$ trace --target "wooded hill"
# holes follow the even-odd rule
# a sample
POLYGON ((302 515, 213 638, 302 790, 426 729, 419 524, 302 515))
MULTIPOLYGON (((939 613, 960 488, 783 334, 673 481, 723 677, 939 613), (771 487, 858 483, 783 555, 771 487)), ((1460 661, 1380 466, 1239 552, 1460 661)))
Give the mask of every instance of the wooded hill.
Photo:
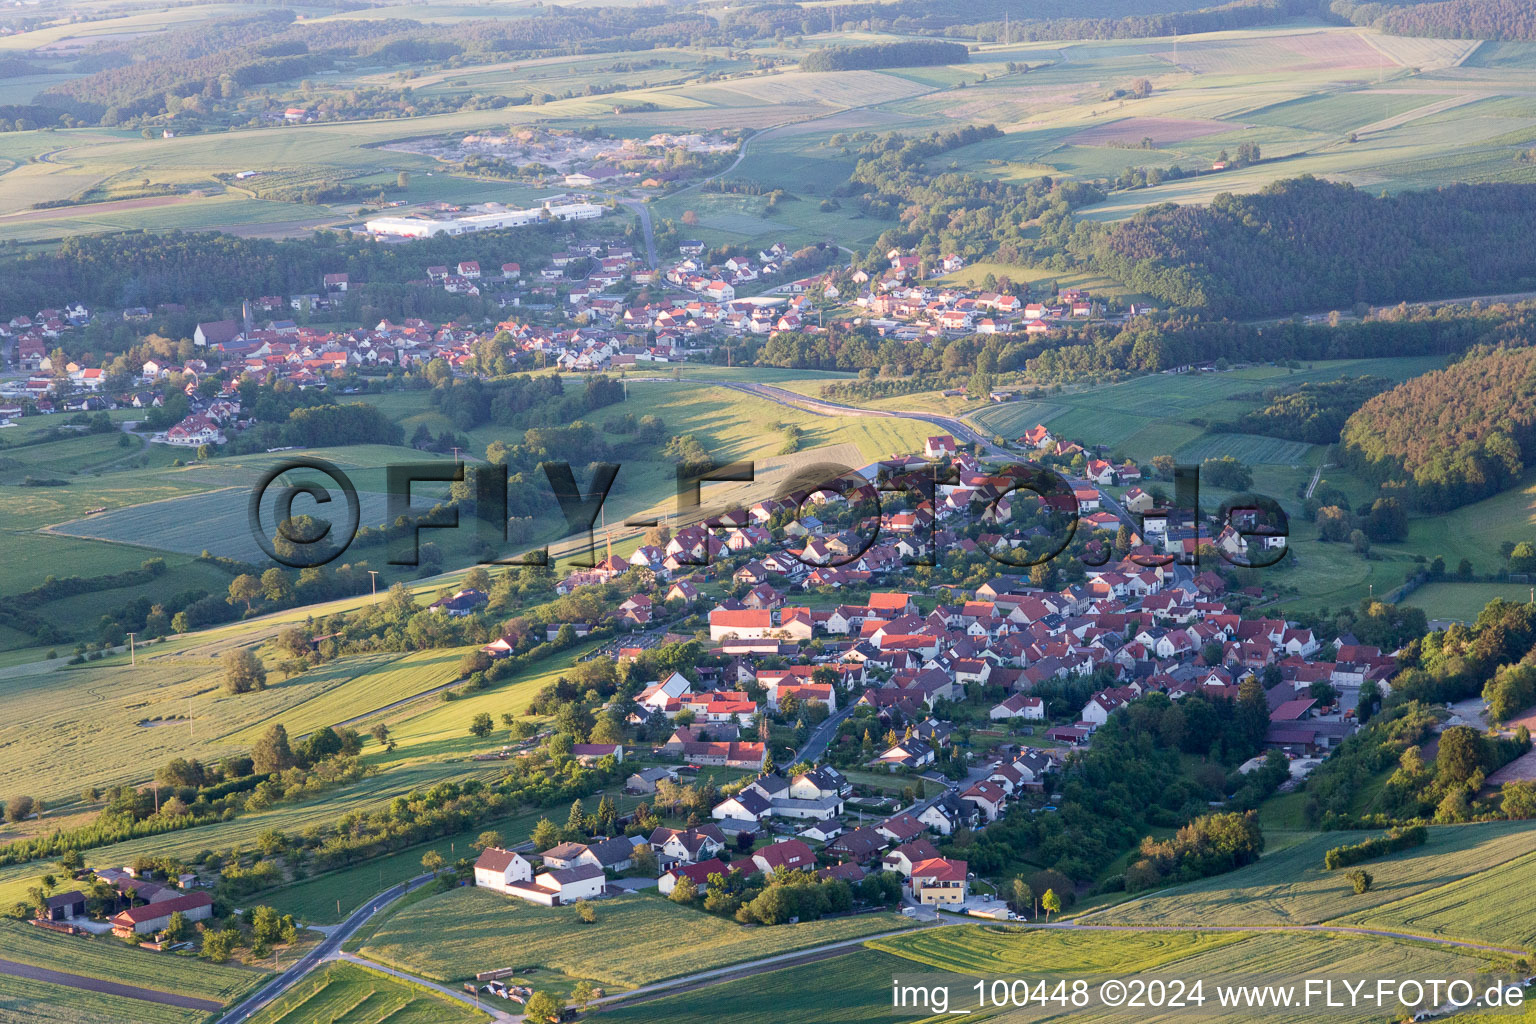
POLYGON ((1162 205, 1150 207, 1111 229, 1086 229, 1090 259, 1100 270, 1170 305, 1204 309, 1220 316, 1249 317, 1441 297, 1520 291, 1536 287, 1536 249, 1527 244, 1536 226, 1536 185, 1463 185, 1377 198, 1350 185, 1304 177, 1280 181, 1253 195, 1218 194, 1208 207, 1162 205))
POLYGON ((1342 433, 1344 459, 1370 477, 1405 492, 1412 503, 1423 509, 1442 510, 1479 500, 1515 483, 1536 450, 1536 346, 1479 350, 1445 369, 1417 377, 1367 401, 1347 422, 1342 433))
POLYGON ((1334 0, 1330 8, 1333 13, 1348 18, 1353 24, 1374 27, 1391 34, 1466 39, 1501 40, 1536 40, 1536 7, 1526 0, 1446 0, 1442 2, 1395 4, 1349 0, 1334 0))

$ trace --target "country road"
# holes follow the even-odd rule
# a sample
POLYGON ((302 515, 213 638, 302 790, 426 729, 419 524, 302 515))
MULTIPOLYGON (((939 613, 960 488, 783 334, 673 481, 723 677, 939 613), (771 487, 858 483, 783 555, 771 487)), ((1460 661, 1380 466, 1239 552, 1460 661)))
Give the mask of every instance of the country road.
POLYGON ((290 989, 324 961, 334 958, 345 941, 378 911, 432 880, 433 875, 423 874, 391 887, 373 898, 332 929, 320 943, 293 965, 266 983, 215 1020, 212 1024, 239 1024, 290 989))

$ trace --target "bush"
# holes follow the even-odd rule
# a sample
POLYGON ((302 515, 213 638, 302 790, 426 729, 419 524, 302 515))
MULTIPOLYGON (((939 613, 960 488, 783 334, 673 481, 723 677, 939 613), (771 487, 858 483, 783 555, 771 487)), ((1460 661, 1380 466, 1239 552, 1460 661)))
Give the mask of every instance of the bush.
POLYGON ((1427 841, 1427 828, 1421 824, 1393 829, 1384 835, 1355 844, 1331 848, 1325 855, 1325 869, 1332 871, 1406 849, 1422 845, 1427 841))

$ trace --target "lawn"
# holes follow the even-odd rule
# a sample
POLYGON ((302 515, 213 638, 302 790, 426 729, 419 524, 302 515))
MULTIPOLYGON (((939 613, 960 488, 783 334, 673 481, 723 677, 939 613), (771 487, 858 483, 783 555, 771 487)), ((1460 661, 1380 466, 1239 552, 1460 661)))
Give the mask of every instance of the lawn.
POLYGON ((655 894, 632 894, 598 901, 596 924, 583 925, 570 907, 544 908, 485 890, 462 888, 421 901, 391 917, 362 949, 363 954, 384 964, 442 982, 455 981, 489 969, 538 963, 542 968, 607 985, 631 987, 711 968, 903 927, 906 919, 884 913, 769 927, 747 927, 689 908, 677 906, 655 894), (422 943, 422 935, 434 936, 431 943, 422 943))
MULTIPOLYGON (((1465 880, 1528 853, 1536 839, 1536 822, 1500 822, 1486 824, 1432 827, 1427 845, 1370 862, 1368 868, 1376 878, 1374 888, 1363 896, 1355 896, 1343 872, 1325 872, 1322 858, 1328 849, 1363 837, 1352 833, 1326 833, 1265 856, 1255 864, 1224 875, 1160 891, 1128 903, 1086 915, 1085 924, 1294 925, 1335 921, 1455 883, 1460 887, 1469 884, 1465 880)), ((1465 936, 1482 939, 1490 921, 1474 917, 1463 921, 1465 936)))
POLYGON ((312 1024, 325 1021, 359 1024, 464 1024, 489 1019, 487 1014, 425 988, 349 962, 333 962, 306 978, 251 1019, 252 1024, 312 1024))

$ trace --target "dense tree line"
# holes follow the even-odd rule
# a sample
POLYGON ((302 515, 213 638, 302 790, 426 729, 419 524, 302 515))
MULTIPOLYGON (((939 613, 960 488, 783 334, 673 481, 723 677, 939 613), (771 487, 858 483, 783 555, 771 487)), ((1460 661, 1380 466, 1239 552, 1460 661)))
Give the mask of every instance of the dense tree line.
POLYGON ((1445 510, 1492 495, 1516 482, 1536 449, 1536 347, 1479 349, 1445 369, 1414 378, 1369 400, 1349 418, 1343 430, 1343 458, 1368 476, 1402 492, 1419 508, 1445 510))
POLYGON ((968 26, 980 39, 1011 42, 1045 40, 1146 38, 1226 31, 1282 22, 1317 10, 1317 0, 1237 0, 1231 3, 1189 10, 1171 10, 1154 13, 1107 13, 1101 16, 1065 16, 1011 20, 1006 28, 1001 20, 968 26))
POLYGON ((1040 382, 1102 381, 1129 374, 1154 372, 1216 361, 1243 362, 1300 361, 1459 353, 1479 345, 1518 340, 1536 328, 1536 304, 1522 303, 1514 306, 1411 308, 1404 305, 1380 311, 1362 322, 1342 321, 1332 326, 1291 321, 1260 325, 1181 314, 1136 318, 1123 325, 1096 324, 1054 332, 1049 340, 1008 341, 1000 369, 1021 369, 1040 382))
MULTIPOLYGON (((1278 388, 1265 389, 1258 397, 1265 405, 1231 421, 1211 424, 1212 431, 1258 434, 1315 444, 1331 444, 1336 442, 1347 418, 1368 399, 1391 387, 1392 381, 1379 377, 1344 377, 1328 382, 1305 382, 1292 389, 1278 388)), ((1233 396, 1241 400, 1251 396, 1233 396)))
POLYGON ((1308 176, 1276 182, 1256 195, 1219 194, 1208 206, 1153 205, 1115 227, 1082 226, 1076 243, 1099 269, 1171 305, 1205 309, 1224 317, 1256 316, 1453 295, 1525 290, 1536 286, 1536 251, 1523 243, 1536 227, 1536 187, 1525 185, 1458 185, 1376 198, 1347 184, 1326 182, 1308 176))
POLYGON ((1446 0, 1442 2, 1406 3, 1358 2, 1354 0, 1336 0, 1329 6, 1333 14, 1347 19, 1354 24, 1372 27, 1397 35, 1490 40, 1536 40, 1536 9, 1522 0, 1446 0))
POLYGON ((1172 882, 1185 882, 1233 870, 1257 860, 1264 847, 1264 839, 1255 810, 1244 813, 1232 812, 1202 815, 1181 828, 1171 840, 1158 840, 1150 836, 1144 838, 1138 850, 1139 856, 1126 871, 1125 882, 1127 890, 1134 891, 1172 882))
POLYGON ((914 41, 897 42, 861 45, 837 45, 819 48, 810 52, 800 62, 801 70, 815 72, 958 64, 969 62, 969 51, 963 44, 932 41, 914 41))

